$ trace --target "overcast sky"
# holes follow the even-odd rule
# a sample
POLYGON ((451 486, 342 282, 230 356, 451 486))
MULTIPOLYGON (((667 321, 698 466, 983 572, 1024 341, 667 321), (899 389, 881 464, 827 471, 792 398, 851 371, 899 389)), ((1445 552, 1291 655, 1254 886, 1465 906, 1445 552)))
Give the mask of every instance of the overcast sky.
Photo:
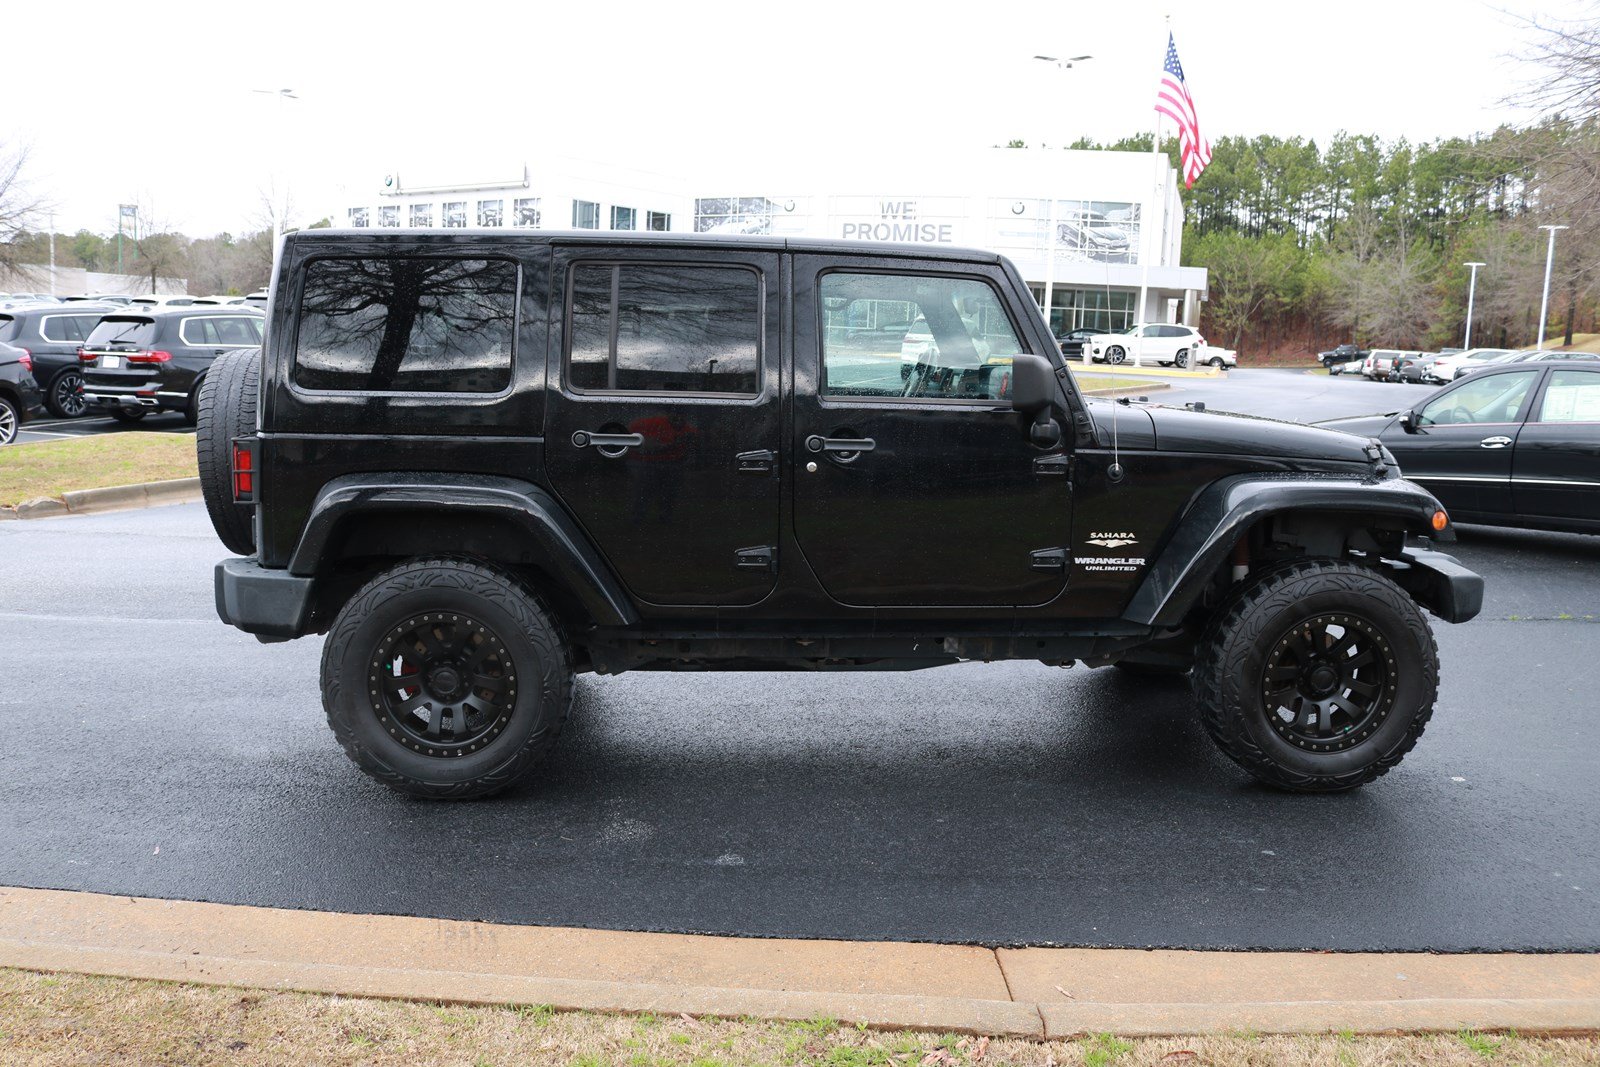
POLYGON ((287 183, 304 222, 343 207, 342 187, 373 188, 392 170, 435 181, 470 180, 539 168, 541 152, 683 174, 705 192, 761 194, 799 171, 817 191, 850 192, 851 168, 863 160, 894 159, 909 173, 937 173, 942 157, 1019 138, 1062 144, 1082 134, 1106 140, 1151 127, 1168 13, 1205 133, 1328 136, 1340 129, 1420 140, 1467 134, 1530 117, 1503 102, 1524 84, 1529 69, 1512 58, 1532 38, 1525 21, 1594 13, 1594 3, 1569 0, 1352 0, 1311 4, 1232 0, 1013 3, 850 2, 513 5, 467 1, 358 5, 275 0, 265 4, 79 2, 22 4, 7 12, 8 48, 0 141, 30 146, 29 184, 55 204, 57 229, 114 232, 117 203, 139 201, 151 217, 194 236, 264 227, 262 193, 273 179, 287 183), (1067 72, 1030 59, 1035 53, 1096 57, 1067 72), (282 103, 250 90, 292 88, 299 98, 282 103))

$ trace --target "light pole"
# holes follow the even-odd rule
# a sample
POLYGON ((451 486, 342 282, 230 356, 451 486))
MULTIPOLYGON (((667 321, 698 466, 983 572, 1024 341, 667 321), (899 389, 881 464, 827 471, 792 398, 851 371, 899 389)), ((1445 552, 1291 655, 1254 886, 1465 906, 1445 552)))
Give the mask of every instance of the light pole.
POLYGON ((1471 268, 1471 275, 1469 283, 1469 301, 1466 318, 1465 333, 1463 345, 1463 350, 1471 350, 1470 340, 1472 327, 1476 277, 1477 269, 1487 265, 1482 262, 1473 261, 1463 264, 1471 268))
MULTIPOLYGON (((276 149, 277 157, 281 160, 284 149, 284 117, 283 106, 286 101, 299 99, 293 89, 250 89, 251 93, 272 96, 278 100, 276 149)), ((287 189, 281 196, 276 188, 275 176, 269 176, 269 181, 273 186, 273 196, 271 226, 271 245, 275 252, 278 237, 286 223, 287 199, 287 189), (280 201, 283 205, 280 211, 280 201)))
MULTIPOLYGON (((1054 342, 1055 337, 1053 323, 1053 297, 1055 266, 1056 218, 1056 197, 1053 188, 1049 194, 1049 204, 1047 214, 1047 231, 1045 237, 1046 268, 1043 301, 1043 311, 1048 333, 1054 342)), ((1052 56, 1036 55, 1033 59, 1049 63, 1063 71, 1072 69, 1075 64, 1092 59, 1093 55, 1083 55, 1064 59, 1052 56)), ((1045 147, 1041 141, 1041 152, 1045 147)))
POLYGON ((1542 350, 1544 346, 1549 291, 1553 262, 1553 256, 1557 231, 1569 228, 1564 225, 1543 225, 1538 228, 1550 230, 1549 237, 1546 268, 1545 272, 1536 350, 1542 350))

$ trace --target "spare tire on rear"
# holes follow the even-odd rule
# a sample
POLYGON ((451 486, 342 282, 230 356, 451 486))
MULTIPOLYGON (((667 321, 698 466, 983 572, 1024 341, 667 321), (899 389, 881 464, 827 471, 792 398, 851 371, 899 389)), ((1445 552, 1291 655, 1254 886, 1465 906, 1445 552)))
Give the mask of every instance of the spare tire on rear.
POLYGON ((197 453, 200 480, 206 507, 217 535, 228 549, 241 555, 254 554, 253 507, 234 503, 232 480, 232 441, 237 437, 254 435, 257 429, 257 412, 261 350, 248 348, 218 356, 203 379, 198 396, 197 453))

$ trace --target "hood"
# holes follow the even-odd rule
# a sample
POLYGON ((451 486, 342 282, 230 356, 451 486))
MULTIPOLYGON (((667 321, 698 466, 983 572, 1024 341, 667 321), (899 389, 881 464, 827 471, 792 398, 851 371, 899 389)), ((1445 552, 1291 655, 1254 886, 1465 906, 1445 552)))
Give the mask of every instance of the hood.
POLYGON ((1153 420, 1157 448, 1162 451, 1258 456, 1267 459, 1300 460, 1344 462, 1367 465, 1370 458, 1365 451, 1370 435, 1360 437, 1326 428, 1232 413, 1201 411, 1155 405, 1148 409, 1153 420))
POLYGON ((1366 438, 1377 437, 1394 422, 1399 413, 1388 413, 1363 416, 1345 417, 1315 422, 1314 426, 1366 438))

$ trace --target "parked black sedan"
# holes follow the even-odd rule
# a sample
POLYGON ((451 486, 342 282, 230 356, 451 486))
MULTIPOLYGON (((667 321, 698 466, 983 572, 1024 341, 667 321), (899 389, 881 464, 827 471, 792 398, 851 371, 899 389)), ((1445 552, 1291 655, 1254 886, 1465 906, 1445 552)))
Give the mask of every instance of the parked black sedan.
POLYGON ((114 304, 68 303, 0 310, 0 340, 27 350, 33 359, 33 374, 44 394, 45 407, 56 417, 75 417, 84 413, 85 403, 81 395, 82 377, 79 364, 78 352, 103 315, 118 309, 114 304))
POLYGON ((195 398, 201 381, 217 356, 236 349, 257 347, 262 343, 264 315, 254 308, 181 306, 172 308, 126 308, 104 316, 85 342, 79 361, 84 377, 84 397, 91 410, 107 413, 119 421, 133 422, 159 411, 179 411, 193 425, 197 417, 195 398))
POLYGON ((1084 328, 1079 328, 1058 336, 1056 339, 1064 356, 1070 359, 1081 359, 1085 343, 1091 338, 1101 331, 1084 328))
POLYGON ((1439 390, 1406 411, 1389 415, 1330 420, 1319 425, 1381 440, 1395 456, 1405 477, 1432 490, 1456 521, 1580 532, 1600 533, 1600 362, 1536 361, 1482 370, 1439 390))
POLYGON ((0 342, 0 445, 7 445, 15 440, 23 424, 42 410, 41 395, 33 376, 33 359, 25 349, 0 342))

